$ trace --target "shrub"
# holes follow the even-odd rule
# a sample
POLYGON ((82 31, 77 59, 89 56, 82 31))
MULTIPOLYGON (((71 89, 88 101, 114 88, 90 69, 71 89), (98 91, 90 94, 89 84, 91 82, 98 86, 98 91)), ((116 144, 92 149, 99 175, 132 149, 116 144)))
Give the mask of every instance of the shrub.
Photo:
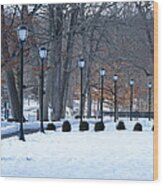
POLYGON ((98 131, 104 131, 105 127, 104 123, 100 121, 100 122, 95 123, 95 128, 93 129, 97 132, 98 131))
POLYGON ((81 116, 77 115, 76 114, 75 119, 79 119, 80 117, 81 116))
POLYGON ((140 123, 136 123, 134 127, 133 131, 142 131, 143 129, 142 130, 142 125, 140 123))
POLYGON ((62 132, 70 132, 71 130, 71 126, 70 122, 66 120, 66 121, 63 122, 62 128, 62 132))
POLYGON ((81 131, 85 131, 89 130, 89 123, 86 121, 82 121, 84 122, 80 123, 79 130, 81 131))
POLYGON ((51 130, 56 131, 56 127, 53 123, 49 123, 47 126, 46 130, 51 130))
POLYGON ((119 121, 118 125, 116 127, 117 130, 126 130, 125 125, 123 121, 119 121))

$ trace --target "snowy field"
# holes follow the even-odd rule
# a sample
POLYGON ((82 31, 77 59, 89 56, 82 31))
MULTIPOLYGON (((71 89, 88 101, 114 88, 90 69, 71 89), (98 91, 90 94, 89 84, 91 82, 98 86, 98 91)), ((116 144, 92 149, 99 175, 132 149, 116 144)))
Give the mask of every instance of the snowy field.
POLYGON ((19 141, 17 137, 8 138, 1 141, 1 172, 2 176, 31 177, 69 178, 113 179, 147 180, 153 180, 153 133, 151 129, 153 121, 150 122, 145 119, 138 120, 143 124, 143 132, 133 132, 132 130, 134 125, 137 121, 129 122, 127 119, 125 122, 127 129, 126 131, 119 131, 115 130, 115 124, 109 119, 105 118, 105 131, 96 133, 93 131, 95 119, 89 120, 90 124, 90 130, 86 132, 78 132, 78 121, 74 120, 71 120, 72 126, 72 132, 66 133, 61 132, 61 128, 57 128, 56 132, 46 132, 46 134, 37 133, 28 135, 25 136, 26 142, 19 141))

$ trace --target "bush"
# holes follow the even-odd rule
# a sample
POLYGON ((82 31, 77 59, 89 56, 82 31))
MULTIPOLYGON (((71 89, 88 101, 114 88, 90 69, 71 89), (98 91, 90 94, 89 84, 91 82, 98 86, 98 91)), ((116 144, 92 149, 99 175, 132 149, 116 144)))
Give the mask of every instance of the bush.
POLYGON ((140 123, 136 123, 134 127, 133 131, 142 131, 143 129, 142 130, 142 125, 140 123))
POLYGON ((49 130, 56 131, 56 127, 53 123, 49 123, 47 126, 46 130, 49 130))
POLYGON ((117 130, 126 130, 125 125, 123 121, 119 121, 118 125, 116 127, 117 130))
POLYGON ((104 131, 105 127, 104 123, 100 121, 100 122, 95 123, 95 128, 93 129, 97 132, 98 131, 104 131))
POLYGON ((81 131, 85 131, 89 130, 89 123, 86 121, 82 121, 84 122, 80 123, 79 130, 81 131))
POLYGON ((80 117, 81 116, 77 115, 76 114, 75 119, 79 119, 80 117))
POLYGON ((70 132, 71 130, 71 126, 70 122, 66 120, 66 121, 63 122, 62 128, 62 132, 70 132))

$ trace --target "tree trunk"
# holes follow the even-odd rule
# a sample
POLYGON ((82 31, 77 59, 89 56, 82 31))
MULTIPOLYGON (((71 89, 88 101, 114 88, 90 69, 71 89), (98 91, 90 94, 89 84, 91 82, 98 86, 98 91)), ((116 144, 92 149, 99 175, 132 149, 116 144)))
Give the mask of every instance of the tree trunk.
POLYGON ((18 95, 15 83, 15 79, 14 74, 12 70, 9 70, 5 72, 6 84, 7 84, 8 94, 9 100, 11 105, 11 109, 12 115, 14 119, 15 120, 19 121, 20 117, 20 107, 18 95))
MULTIPOLYGON (((2 57, 5 62, 6 60, 6 66, 5 75, 7 87, 9 99, 11 106, 11 110, 13 118, 13 119, 18 120, 20 119, 20 106, 18 93, 16 87, 15 79, 13 70, 11 68, 8 63, 9 63, 10 56, 8 47, 7 38, 7 32, 3 31, 2 32, 2 57)), ((6 29, 5 28, 5 21, 4 12, 4 8, 5 7, 1 6, 2 24, 2 28, 6 29)))
POLYGON ((67 42, 67 54, 65 62, 63 66, 64 71, 63 71, 62 88, 62 97, 63 99, 61 109, 62 117, 66 116, 65 115, 65 112, 66 108, 68 95, 69 89, 69 84, 71 72, 72 64, 72 59, 73 51, 74 39, 75 31, 74 26, 75 26, 77 22, 78 9, 75 4, 74 6, 73 4, 72 10, 70 22, 69 31, 67 42))
MULTIPOLYGON (((48 74, 47 81, 46 90, 47 92, 45 96, 45 101, 48 102, 50 101, 50 104, 52 108, 51 119, 54 120, 60 120, 61 116, 61 103, 62 99, 61 94, 61 71, 62 63, 61 59, 62 51, 62 37, 63 25, 63 21, 62 4, 58 4, 56 5, 49 5, 49 22, 50 32, 53 37, 51 39, 51 47, 50 45, 51 50, 49 53, 49 65, 50 69, 48 74), (56 10, 55 8, 56 6, 56 10)), ((48 107, 47 102, 46 104, 46 116, 48 107)))
POLYGON ((91 90, 90 86, 89 86, 87 94, 87 106, 88 110, 87 111, 87 116, 88 118, 91 117, 92 107, 92 103, 91 90))

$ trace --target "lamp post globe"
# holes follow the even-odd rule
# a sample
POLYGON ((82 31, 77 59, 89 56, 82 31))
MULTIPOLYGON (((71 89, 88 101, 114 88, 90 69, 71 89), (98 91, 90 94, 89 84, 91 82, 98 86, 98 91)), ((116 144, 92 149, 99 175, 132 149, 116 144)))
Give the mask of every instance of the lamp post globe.
POLYGON ((113 79, 115 81, 119 80, 118 79, 118 75, 114 74, 113 79))
POLYGON ((23 25, 22 25, 18 27, 17 32, 18 37, 20 42, 23 43, 26 41, 28 34, 28 30, 27 26, 23 25))
POLYGON ((78 66, 83 69, 85 65, 85 62, 83 58, 81 58, 78 62, 78 66))
POLYGON ((101 77, 105 76, 105 70, 106 69, 102 68, 100 70, 100 75, 101 77))
POLYGON ((152 88, 152 83, 150 81, 148 84, 148 88, 152 88))
POLYGON ((133 86, 134 84, 134 80, 132 78, 130 81, 130 86, 133 86))
POLYGON ((41 60, 44 60, 47 56, 47 49, 45 47, 41 47, 40 49, 39 47, 39 55, 41 60))

